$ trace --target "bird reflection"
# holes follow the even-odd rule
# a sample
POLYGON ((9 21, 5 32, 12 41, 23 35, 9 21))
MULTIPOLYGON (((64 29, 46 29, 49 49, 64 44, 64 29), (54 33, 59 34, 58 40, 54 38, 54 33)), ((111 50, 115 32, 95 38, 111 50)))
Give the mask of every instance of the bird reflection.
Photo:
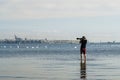
POLYGON ((80 69, 80 77, 82 80, 86 80, 86 59, 84 58, 83 60, 81 57, 80 69))

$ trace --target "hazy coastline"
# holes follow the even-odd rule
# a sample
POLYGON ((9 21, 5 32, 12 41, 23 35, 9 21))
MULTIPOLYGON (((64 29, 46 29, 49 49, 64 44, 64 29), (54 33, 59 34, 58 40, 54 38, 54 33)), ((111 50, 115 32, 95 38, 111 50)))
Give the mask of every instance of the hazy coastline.
MULTIPOLYGON (((43 39, 38 39, 40 40, 36 39, 30 39, 24 38, 24 39, 16 36, 16 34, 14 39, 4 39, 0 40, 0 44, 6 44, 4 43, 11 44, 19 44, 32 43, 39 43, 37 44, 42 43, 74 43, 78 44, 79 42, 79 40, 48 40, 47 38, 43 39)), ((88 44, 120 44, 120 42, 110 41, 108 41, 104 42, 106 41, 100 42, 102 41, 98 42, 92 42, 88 40, 88 44)))

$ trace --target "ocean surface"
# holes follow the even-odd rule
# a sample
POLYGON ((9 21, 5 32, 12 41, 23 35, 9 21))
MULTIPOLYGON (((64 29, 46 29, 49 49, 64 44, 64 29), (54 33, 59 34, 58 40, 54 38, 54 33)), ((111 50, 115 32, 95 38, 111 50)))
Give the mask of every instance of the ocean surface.
POLYGON ((87 58, 85 62, 82 58, 82 61, 81 62, 79 50, 80 46, 79 44, 70 44, 66 43, 56 44, 40 43, 42 44, 0 44, 0 80, 120 80, 120 44, 87 44, 87 58))

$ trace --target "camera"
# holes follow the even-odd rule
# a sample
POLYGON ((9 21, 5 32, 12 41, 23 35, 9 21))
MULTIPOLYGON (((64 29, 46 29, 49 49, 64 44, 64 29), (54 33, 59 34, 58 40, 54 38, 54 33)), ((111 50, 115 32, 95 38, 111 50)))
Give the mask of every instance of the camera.
POLYGON ((75 38, 78 40, 82 40, 82 38, 75 38))

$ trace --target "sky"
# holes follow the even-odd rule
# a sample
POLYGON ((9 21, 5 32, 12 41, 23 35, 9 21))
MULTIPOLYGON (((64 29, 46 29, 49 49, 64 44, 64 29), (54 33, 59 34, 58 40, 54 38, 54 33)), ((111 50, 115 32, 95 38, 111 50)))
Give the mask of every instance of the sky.
POLYGON ((22 38, 35 39, 43 39, 47 38, 49 40, 75 40, 77 36, 78 37, 86 36, 87 39, 92 42, 98 42, 113 41, 120 42, 120 16, 120 0, 0 0, 0 39, 13 39, 15 34, 16 35, 22 38))

